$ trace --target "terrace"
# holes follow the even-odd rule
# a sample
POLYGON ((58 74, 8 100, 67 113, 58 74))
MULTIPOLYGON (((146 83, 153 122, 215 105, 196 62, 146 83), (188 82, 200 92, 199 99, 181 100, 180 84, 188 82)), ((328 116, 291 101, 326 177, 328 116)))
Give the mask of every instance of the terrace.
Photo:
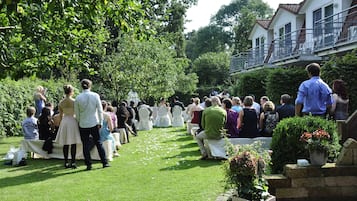
POLYGON ((231 57, 230 73, 244 72, 253 69, 268 67, 275 67, 283 65, 296 65, 303 64, 314 61, 317 62, 321 61, 333 54, 344 54, 357 48, 357 5, 355 5, 341 12, 327 17, 317 21, 316 20, 312 29, 306 29, 304 24, 302 28, 280 36, 279 38, 275 39, 269 44, 266 43, 238 54, 231 57))

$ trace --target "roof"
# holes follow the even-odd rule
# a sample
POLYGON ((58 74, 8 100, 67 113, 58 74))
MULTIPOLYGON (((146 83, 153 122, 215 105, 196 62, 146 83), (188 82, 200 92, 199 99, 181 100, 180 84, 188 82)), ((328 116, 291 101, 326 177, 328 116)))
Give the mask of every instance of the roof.
POLYGON ((271 21, 270 19, 262 19, 260 20, 256 20, 256 23, 263 27, 264 29, 268 29, 269 25, 271 21))
POLYGON ((300 6, 300 4, 280 4, 279 7, 280 8, 284 9, 295 14, 299 14, 298 13, 300 6))

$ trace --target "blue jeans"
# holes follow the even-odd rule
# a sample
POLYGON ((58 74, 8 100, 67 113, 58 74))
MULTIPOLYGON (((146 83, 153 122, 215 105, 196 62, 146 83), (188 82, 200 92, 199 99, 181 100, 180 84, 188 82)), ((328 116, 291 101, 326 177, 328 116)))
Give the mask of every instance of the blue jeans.
POLYGON ((101 160, 102 164, 107 164, 106 154, 101 141, 100 140, 99 130, 98 126, 93 126, 95 127, 87 128, 79 128, 81 138, 83 145, 83 153, 86 165, 89 166, 91 165, 91 160, 90 151, 92 142, 91 141, 91 137, 93 141, 93 142, 96 146, 101 160))

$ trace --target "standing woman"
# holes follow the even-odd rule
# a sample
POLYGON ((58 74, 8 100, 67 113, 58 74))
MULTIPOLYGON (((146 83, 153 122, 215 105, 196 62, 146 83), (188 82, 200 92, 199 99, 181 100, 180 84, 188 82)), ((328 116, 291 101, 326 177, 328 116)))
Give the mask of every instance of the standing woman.
POLYGON ((43 108, 45 107, 45 103, 47 100, 45 96, 46 91, 43 86, 39 86, 36 88, 36 92, 34 94, 35 107, 36 111, 35 117, 37 118, 39 117, 41 113, 43 108))
POLYGON ((331 111, 332 115, 335 120, 346 120, 348 117, 348 110, 349 100, 345 83, 343 80, 337 79, 338 80, 334 80, 333 83, 332 89, 334 93, 333 95, 334 101, 333 105, 332 103, 331 111))
POLYGON ((63 152, 65 161, 64 168, 71 168, 75 169, 77 167, 75 163, 76 149, 76 144, 82 143, 81 141, 78 124, 77 120, 74 117, 74 99, 72 98, 74 91, 73 87, 70 85, 66 85, 62 88, 64 89, 65 97, 59 104, 59 112, 60 124, 55 141, 57 143, 63 146, 63 152), (68 163, 69 145, 71 145, 71 164, 68 163))

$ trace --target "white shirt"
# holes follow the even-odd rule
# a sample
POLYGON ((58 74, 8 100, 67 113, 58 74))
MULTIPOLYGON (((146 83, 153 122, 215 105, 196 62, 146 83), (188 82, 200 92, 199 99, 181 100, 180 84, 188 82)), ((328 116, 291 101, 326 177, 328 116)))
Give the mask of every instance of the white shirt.
POLYGON ((97 125, 102 125, 103 119, 103 111, 101 102, 100 97, 97 93, 93 92, 92 93, 89 89, 85 89, 87 90, 84 90, 76 97, 74 105, 74 109, 76 116, 77 121, 79 122, 79 126, 82 128, 91 128, 97 125))

